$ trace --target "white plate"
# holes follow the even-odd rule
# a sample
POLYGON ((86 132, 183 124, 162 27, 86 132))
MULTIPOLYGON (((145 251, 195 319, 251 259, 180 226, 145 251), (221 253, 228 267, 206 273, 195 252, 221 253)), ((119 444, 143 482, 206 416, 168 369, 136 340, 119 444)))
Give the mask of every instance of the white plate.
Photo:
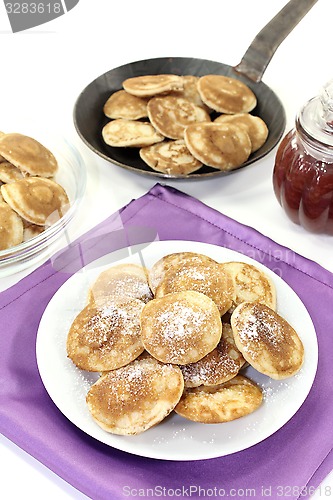
POLYGON ((38 368, 45 387, 53 401, 63 414, 75 425, 89 435, 102 442, 115 448, 145 457, 178 461, 207 459, 230 454, 245 449, 258 443, 271 435, 283 426, 297 411, 303 403, 311 388, 317 368, 318 350, 316 334, 309 314, 298 296, 279 276, 257 262, 235 251, 208 244, 184 241, 158 241, 148 244, 135 246, 128 249, 110 254, 94 262, 70 278, 56 293, 47 306, 39 326, 36 349, 38 368), (294 377, 280 381, 273 380, 257 372, 252 367, 246 368, 246 375, 259 384, 264 391, 264 402, 258 410, 247 416, 231 422, 220 424, 202 424, 189 421, 177 415, 173 414, 156 426, 137 436, 119 436, 110 434, 102 430, 92 419, 86 406, 85 398, 91 384, 97 379, 97 375, 80 370, 66 357, 66 339, 69 328, 74 318, 85 305, 89 285, 105 267, 121 262, 130 262, 143 265, 149 268, 160 258, 170 252, 193 251, 207 255, 218 261, 242 261, 251 263, 262 268, 272 279, 277 289, 278 311, 297 331, 303 342, 305 350, 305 362, 299 373, 294 377))

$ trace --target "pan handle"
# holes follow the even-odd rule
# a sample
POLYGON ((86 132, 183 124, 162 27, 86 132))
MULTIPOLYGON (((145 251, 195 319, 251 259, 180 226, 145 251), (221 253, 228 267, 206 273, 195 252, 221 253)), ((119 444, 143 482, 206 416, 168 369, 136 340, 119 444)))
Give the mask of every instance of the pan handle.
POLYGON ((298 23, 307 13, 318 0, 290 0, 278 13, 256 36, 248 48, 241 61, 237 66, 232 68, 237 72, 256 82, 260 82, 268 64, 277 49, 281 43, 288 35, 298 23))

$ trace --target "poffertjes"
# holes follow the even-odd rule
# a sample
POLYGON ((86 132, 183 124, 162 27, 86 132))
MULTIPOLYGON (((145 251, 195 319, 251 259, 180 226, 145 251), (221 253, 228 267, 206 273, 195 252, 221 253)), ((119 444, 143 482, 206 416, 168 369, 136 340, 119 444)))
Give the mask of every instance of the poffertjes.
POLYGON ((51 179, 39 177, 27 177, 9 184, 3 184, 1 187, 1 193, 5 201, 24 219, 34 224, 43 226, 50 225, 61 218, 65 214, 69 207, 69 200, 64 188, 51 179))
POLYGON ((119 118, 121 119, 116 119, 109 122, 102 128, 102 135, 105 142, 107 145, 115 147, 142 147, 151 145, 164 140, 164 136, 157 132, 151 123, 125 119, 119 118))
POLYGON ((263 396, 261 389, 255 383, 243 376, 237 374, 237 376, 222 384, 210 387, 203 386, 185 389, 184 393, 180 401, 175 408, 175 412, 185 418, 198 422, 209 424, 228 422, 240 418, 249 414, 256 410, 261 405, 263 396))
POLYGON ((175 365, 159 363, 156 359, 149 357, 143 357, 122 368, 104 374, 96 383, 91 386, 86 398, 88 407, 94 421, 107 432, 122 435, 135 435, 147 430, 165 419, 175 407, 183 393, 184 383, 180 369, 175 365))
POLYGON ((141 339, 146 350, 154 357, 164 363, 184 364, 196 362, 215 348, 220 340, 222 332, 222 325, 218 309, 214 302, 204 294, 193 291, 185 291, 176 293, 171 293, 161 298, 151 300, 144 307, 141 314, 141 339))
POLYGON ((223 267, 216 263, 211 259, 209 260, 196 262, 191 259, 188 261, 184 259, 175 266, 166 271, 162 280, 155 291, 155 297, 160 298, 165 296, 170 293, 189 290, 193 290, 204 294, 212 300, 217 306, 221 316, 227 312, 231 306, 234 298, 234 289, 233 282, 228 272, 223 269, 223 267))
POLYGON ((23 172, 33 176, 52 177, 56 172, 58 168, 58 163, 52 152, 34 138, 18 133, 9 133, 0 136, 0 155, 23 172))
POLYGON ((164 141, 147 147, 141 148, 139 152, 141 159, 154 170, 167 174, 171 176, 176 175, 176 176, 185 175, 194 172, 202 167, 202 163, 191 155, 183 140, 175 140, 173 141, 164 141))
POLYGON ((231 324, 236 344, 238 348, 242 353, 247 362, 258 371, 276 380, 284 379, 295 375, 300 369, 303 363, 304 357, 304 349, 303 344, 297 333, 289 323, 276 312, 264 304, 256 302, 253 303, 245 302, 238 306, 232 314, 231 319, 231 324))
POLYGON ((276 308, 276 290, 273 282, 263 270, 258 267, 248 263, 231 261, 220 264, 222 267, 230 275, 233 281, 235 293, 232 306, 229 311, 230 313, 239 305, 244 302, 261 302, 275 310, 276 308))
POLYGON ((76 366, 87 371, 100 372, 116 369, 127 364, 137 358, 144 350, 140 335, 140 316, 144 303, 139 300, 132 300, 131 302, 117 303, 99 307, 87 305, 74 319, 67 336, 67 354, 76 366))
POLYGON ((203 102, 212 109, 218 112, 231 114, 240 113, 246 113, 252 111, 255 107, 257 103, 256 96, 250 88, 240 80, 222 75, 206 75, 199 78, 198 85, 198 92, 203 102))
POLYGON ((183 374, 185 387, 197 387, 201 385, 211 386, 223 383, 235 377, 245 362, 244 358, 236 346, 233 336, 230 324, 222 324, 222 336, 220 341, 216 348, 197 362, 180 366, 183 374))
POLYGON ((129 93, 141 97, 149 97, 170 92, 170 91, 183 89, 183 80, 181 76, 170 74, 159 74, 155 75, 146 75, 129 78, 123 81, 123 88, 129 93))
POLYGON ((189 125, 185 130, 184 135, 185 143, 192 155, 204 164, 216 169, 223 171, 229 171, 238 168, 248 159, 251 152, 252 145, 248 133, 242 128, 230 123, 203 122, 189 125))

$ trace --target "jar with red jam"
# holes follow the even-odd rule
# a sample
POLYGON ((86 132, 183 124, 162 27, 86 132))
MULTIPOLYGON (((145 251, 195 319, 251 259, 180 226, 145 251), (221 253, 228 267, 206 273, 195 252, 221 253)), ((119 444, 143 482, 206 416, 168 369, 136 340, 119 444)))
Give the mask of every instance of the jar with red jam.
POLYGON ((305 104, 297 115, 294 128, 288 132, 280 144, 276 155, 273 173, 273 186, 276 197, 290 219, 311 232, 322 233, 333 235, 333 79, 324 86, 320 95, 312 99, 305 104))

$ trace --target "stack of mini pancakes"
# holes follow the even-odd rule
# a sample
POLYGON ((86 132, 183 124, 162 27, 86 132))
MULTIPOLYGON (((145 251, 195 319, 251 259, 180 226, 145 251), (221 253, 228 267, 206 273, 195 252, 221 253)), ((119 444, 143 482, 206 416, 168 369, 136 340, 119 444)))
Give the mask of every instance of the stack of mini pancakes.
POLYGON ((104 270, 90 286, 87 303, 73 321, 67 336, 67 355, 79 369, 100 373, 100 377, 91 387, 86 398, 88 407, 95 422, 108 432, 124 435, 138 434, 159 423, 173 411, 187 419, 203 423, 220 423, 230 421, 252 413, 263 403, 262 389, 240 371, 247 363, 264 375, 277 380, 291 377, 299 371, 303 363, 304 349, 297 332, 276 311, 276 292, 273 282, 260 268, 244 262, 218 262, 203 254, 187 252, 166 255, 154 264, 150 270, 136 264, 119 264, 104 270))
POLYGON ((56 174, 58 167, 57 160, 51 152, 35 139, 19 133, 10 133, 6 134, 1 132, 0 137, 0 250, 11 248, 38 235, 50 225, 63 216, 69 205, 69 201, 65 190, 51 178, 56 174))
POLYGON ((134 77, 124 80, 122 89, 113 93, 106 102, 103 109, 106 116, 112 120, 103 127, 102 135, 106 144, 115 147, 127 147, 138 148, 140 157, 152 169, 173 176, 185 176, 200 169, 204 165, 223 171, 228 171, 239 168, 248 159, 250 155, 264 144, 268 135, 267 125, 260 117, 250 114, 257 104, 256 96, 249 87, 239 80, 221 75, 207 75, 200 77, 191 75, 181 76, 170 74, 159 74, 134 77))

